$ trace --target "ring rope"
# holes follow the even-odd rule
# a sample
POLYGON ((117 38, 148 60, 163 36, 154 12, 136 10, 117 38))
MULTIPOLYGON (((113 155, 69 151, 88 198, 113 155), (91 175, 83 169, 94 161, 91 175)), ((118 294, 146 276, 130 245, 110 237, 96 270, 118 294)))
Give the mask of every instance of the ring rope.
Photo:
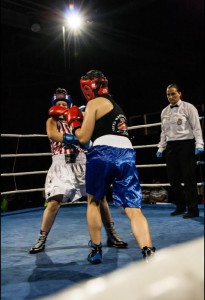
POLYGON ((2 137, 15 137, 28 138, 33 137, 31 138, 36 137, 47 137, 47 135, 43 134, 1 134, 2 137))
MULTIPOLYGON (((1 158, 5 158, 18 157, 23 157, 38 156, 49 156, 53 155, 49 152, 50 153, 33 153, 17 154, 1 154, 1 158)), ((133 149, 146 148, 157 147, 157 143, 156 145, 152 145, 138 146, 133 146, 133 149)))
POLYGON ((33 153, 17 154, 2 154, 1 157, 2 158, 19 157, 24 157, 39 156, 49 156, 53 155, 49 152, 50 153, 33 153))
POLYGON ((139 125, 128 127, 128 130, 130 130, 142 128, 146 128, 150 127, 159 126, 162 124, 160 123, 154 123, 150 124, 139 125))
MULTIPOLYGON (((2 173, 1 175, 2 177, 17 176, 31 175, 40 174, 45 174, 49 171, 47 170, 43 171, 36 171, 26 172, 10 173, 2 173)), ((147 164, 145 165, 136 165, 137 168, 141 168, 156 167, 166 167, 166 164, 147 164)), ((204 161, 197 161, 197 165, 204 165, 205 163, 204 161)))
POLYGON ((150 145, 143 145, 133 146, 133 149, 135 149, 148 148, 157 147, 159 145, 157 144, 152 144, 150 145))
MULTIPOLYGON (((25 138, 32 137, 47 137, 47 135, 45 134, 1 134, 2 137, 21 137, 25 138)), ((156 126, 160 126, 162 123, 160 122, 158 123, 153 123, 141 125, 132 126, 128 127, 128 130, 130 130, 142 128, 152 127, 156 126)), ((198 118, 201 120, 205 118, 205 116, 202 116, 198 118)))
MULTIPOLYGON (((21 157, 42 156, 52 156, 52 153, 48 152, 50 153, 36 153, 14 154, 1 154, 1 158, 17 157, 21 157)), ((46 134, 1 134, 2 137, 23 138, 48 137, 47 136, 46 134)), ((0 175, 4 177, 13 176, 21 176, 28 175, 41 174, 45 174, 49 171, 31 171, 33 172, 28 172, 8 173, 4 173, 0 175)), ((6 195, 11 194, 22 193, 39 191, 43 191, 46 189, 42 188, 34 188, 36 189, 20 190, 16 190, 4 192, 1 192, 1 195, 6 195)), ((156 123, 141 125, 134 126, 128 127, 128 130, 158 126, 161 126, 161 121, 160 123, 156 123)), ((141 183, 143 184, 139 184, 143 187, 155 187, 170 186, 170 183, 148 184, 141 183)), ((160 167, 164 167, 167 165, 165 164, 148 164, 146 165, 136 165, 137 168, 160 167)), ((153 148, 158 146, 158 144, 153 144, 151 145, 145 145, 133 146, 133 149, 152 148, 153 146, 153 148)), ((199 161, 198 160, 197 165, 205 165, 204 161, 199 161)), ((197 186, 204 186, 203 182, 199 183, 197 183, 197 186)), ((200 119, 204 119, 204 116, 200 117, 198 118, 200 119)))
MULTIPOLYGON (((1 195, 7 195, 12 194, 23 193, 32 192, 45 191, 45 188, 38 188, 34 189, 20 190, 6 191, 8 192, 2 192, 1 195)), ((140 186, 143 187, 168 187, 171 185, 168 183, 163 183, 155 184, 157 183, 149 184, 145 184, 141 183, 140 186)), ((197 186, 200 187, 205 185, 204 183, 197 183, 197 186)), ((182 186, 185 186, 183 185, 185 184, 181 183, 182 186)))
POLYGON ((46 189, 44 188, 37 188, 35 189, 20 190, 6 191, 8 192, 2 192, 1 195, 5 195, 14 194, 21 193, 34 192, 43 191, 46 189))
POLYGON ((48 170, 46 171, 36 171, 26 172, 10 173, 2 173, 1 175, 2 177, 17 176, 31 175, 40 174, 45 174, 49 171, 48 170))
MULTIPOLYGON (((138 129, 141 128, 145 128, 157 126, 159 126, 163 123, 159 122, 161 123, 153 123, 141 125, 139 125, 128 127, 128 130, 138 129)), ((205 118, 205 116, 202 116, 198 118, 201 120, 205 118)))

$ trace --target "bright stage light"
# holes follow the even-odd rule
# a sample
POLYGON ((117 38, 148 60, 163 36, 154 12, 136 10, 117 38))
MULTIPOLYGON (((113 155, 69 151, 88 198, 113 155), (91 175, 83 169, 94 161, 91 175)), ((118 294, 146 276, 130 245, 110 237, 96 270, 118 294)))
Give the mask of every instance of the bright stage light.
POLYGON ((69 27, 69 28, 75 30, 80 29, 80 28, 82 24, 82 20, 81 16, 77 13, 72 13, 74 14, 69 14, 71 15, 67 16, 67 23, 69 27))

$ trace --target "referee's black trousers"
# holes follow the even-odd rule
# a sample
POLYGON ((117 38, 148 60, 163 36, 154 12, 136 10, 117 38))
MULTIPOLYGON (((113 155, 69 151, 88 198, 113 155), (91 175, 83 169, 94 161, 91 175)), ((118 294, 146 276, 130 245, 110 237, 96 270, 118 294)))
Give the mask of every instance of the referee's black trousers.
POLYGON ((188 140, 184 140, 172 141, 168 142, 166 150, 167 176, 171 186, 172 192, 177 209, 184 209, 187 207, 189 212, 198 211, 197 187, 196 170, 196 166, 195 143, 195 139, 190 139, 188 140), (184 182, 184 187, 180 184, 184 182))

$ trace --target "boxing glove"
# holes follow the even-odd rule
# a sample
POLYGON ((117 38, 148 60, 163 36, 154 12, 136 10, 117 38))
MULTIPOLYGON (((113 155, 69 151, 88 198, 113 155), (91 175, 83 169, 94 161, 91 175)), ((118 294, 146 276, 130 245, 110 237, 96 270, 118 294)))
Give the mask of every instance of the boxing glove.
POLYGON ((65 120, 69 110, 67 107, 59 106, 52 106, 49 110, 48 114, 50 114, 48 115, 56 119, 59 119, 59 116, 63 116, 63 117, 65 120))
POLYGON ((76 129, 81 128, 81 125, 83 121, 83 115, 81 111, 77 106, 74 106, 70 108, 66 116, 66 120, 68 124, 69 125, 70 125, 72 132, 72 134, 74 134, 76 129))

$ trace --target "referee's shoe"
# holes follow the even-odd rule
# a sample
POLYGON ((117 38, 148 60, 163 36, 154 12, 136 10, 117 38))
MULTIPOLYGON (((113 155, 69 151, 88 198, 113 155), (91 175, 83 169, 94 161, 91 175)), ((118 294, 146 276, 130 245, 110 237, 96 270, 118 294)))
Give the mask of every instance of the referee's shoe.
POLYGON ((189 211, 183 215, 184 220, 185 219, 199 217, 199 210, 192 210, 194 211, 189 211))
POLYGON ((183 208, 181 209, 178 208, 169 215, 174 216, 176 216, 184 213, 185 211, 186 213, 186 208, 183 208))

